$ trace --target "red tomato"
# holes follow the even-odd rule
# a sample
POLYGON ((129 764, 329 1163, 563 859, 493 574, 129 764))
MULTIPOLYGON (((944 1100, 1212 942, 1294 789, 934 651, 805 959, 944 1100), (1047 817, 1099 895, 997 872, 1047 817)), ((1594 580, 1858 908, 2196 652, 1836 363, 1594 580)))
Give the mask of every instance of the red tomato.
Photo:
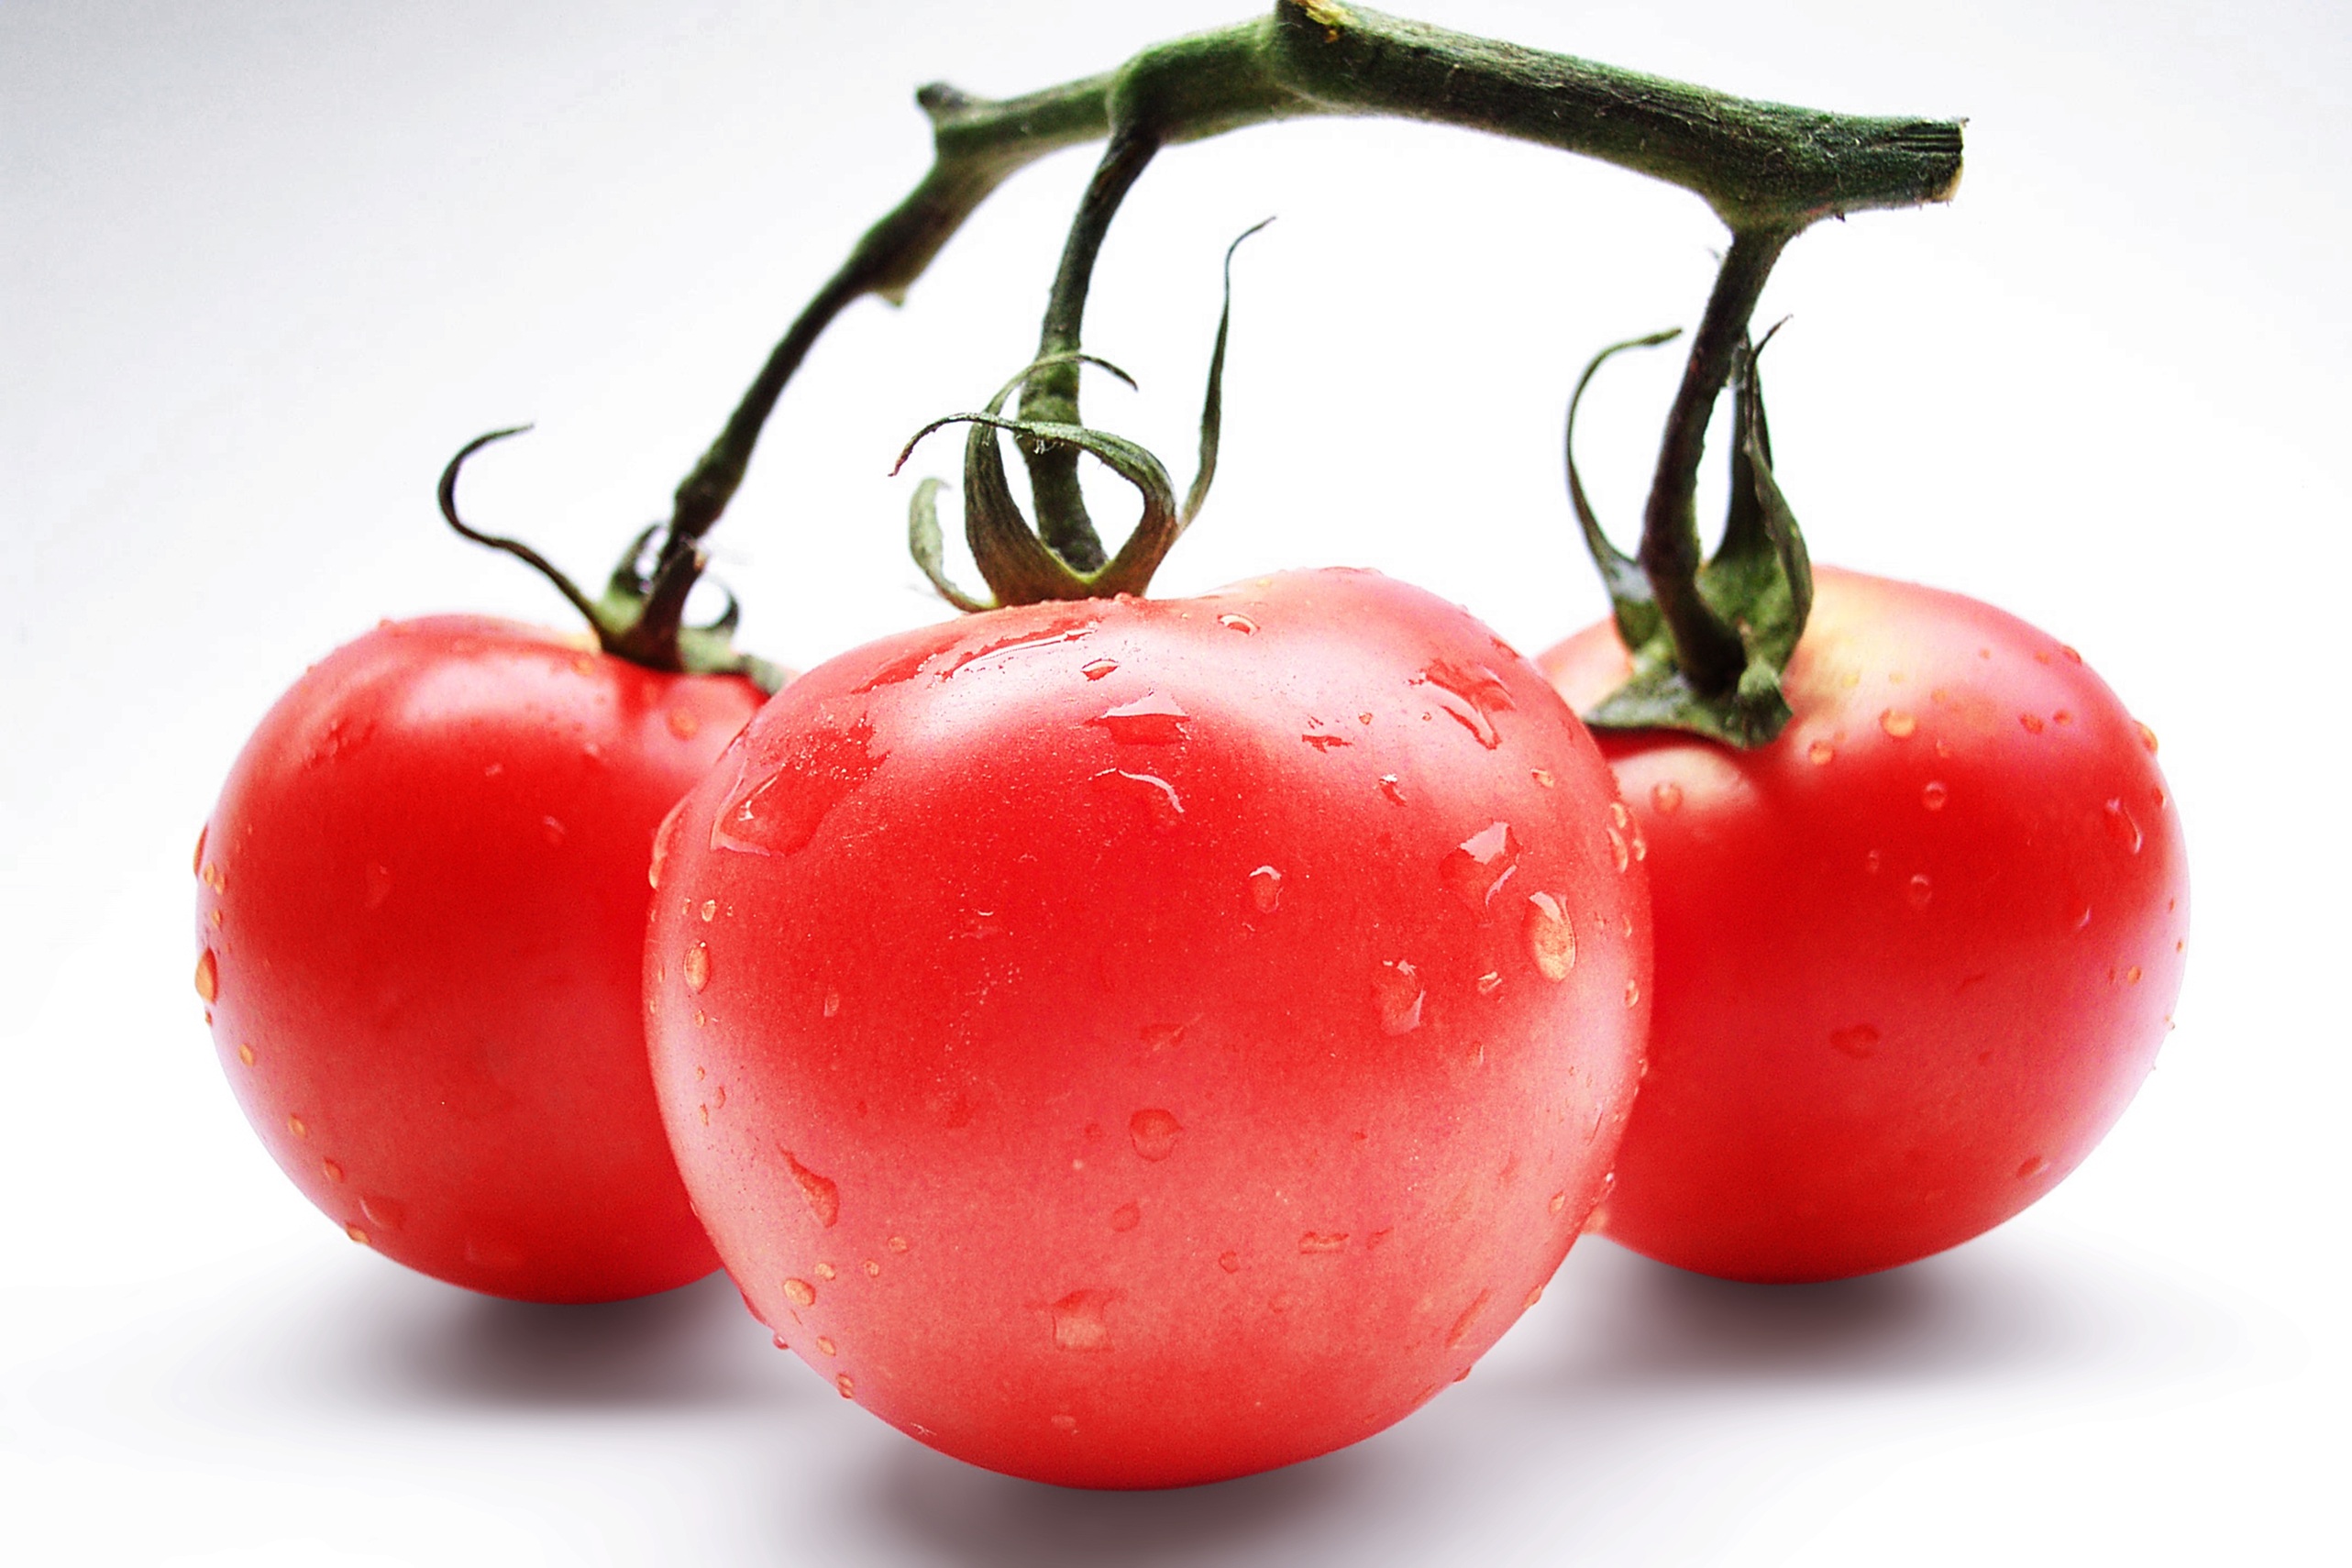
POLYGON ((768 706, 662 834, 645 977, 657 1088, 688 1187, 754 1310, 845 1396, 944 1452, 1000 1471, 1073 1485, 1153 1486, 1210 1481, 1310 1457, 1386 1427, 1461 1375, 1537 1295, 1603 1190, 1648 1019, 1649 914, 1605 763, 1539 672, 1465 613, 1371 573, 1320 571, 1265 579, 1196 600, 1038 603, 887 638, 812 671, 768 706))
MULTIPOLYGON (((2069 1174, 2117 1118, 2154 1062, 2183 968, 2188 892, 2180 824, 2155 762, 2156 742, 2071 649, 1989 605, 1925 588, 1819 568, 1813 612, 1783 683, 1795 717, 1775 742, 1748 753, 1658 731, 1598 736, 1648 842, 1656 917, 1658 1002, 1647 1077, 1601 1225, 1610 1236, 1664 1263, 1752 1281, 1821 1280, 1891 1267, 1961 1242, 2021 1210, 2069 1174)), ((1611 624, 1565 641, 1541 660, 1573 706, 1587 707, 1625 678, 1629 661, 1611 624)))
POLYGON ((358 1240, 414 1268, 478 1291, 539 1301, 628 1297, 687 1283, 716 1264, 675 1172, 652 1099, 636 990, 653 830, 762 701, 742 678, 660 675, 541 629, 481 617, 448 616, 384 625, 329 656, 273 706, 237 760, 197 850, 201 954, 196 977, 231 1085, 272 1155, 308 1198, 358 1240))

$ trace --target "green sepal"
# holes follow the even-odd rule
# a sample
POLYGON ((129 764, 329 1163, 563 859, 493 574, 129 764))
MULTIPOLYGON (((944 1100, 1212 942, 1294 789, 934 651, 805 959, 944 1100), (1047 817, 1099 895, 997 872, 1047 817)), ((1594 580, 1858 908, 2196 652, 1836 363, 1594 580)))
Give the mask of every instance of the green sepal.
MULTIPOLYGON (((1798 525, 1772 474, 1769 432, 1756 366, 1759 346, 1741 345, 1733 364, 1734 422, 1729 498, 1725 530, 1716 553, 1695 574, 1698 596, 1719 623, 1737 635, 1746 660, 1735 687, 1721 692, 1700 691, 1690 685, 1641 566, 1609 545, 1585 497, 1573 458, 1574 398, 1571 406, 1570 492, 1584 535, 1608 587, 1618 629, 1632 657, 1633 673, 1627 682, 1582 716, 1594 727, 1618 730, 1664 728, 1697 734, 1745 750, 1775 739, 1792 716, 1780 679, 1805 626, 1813 600, 1810 562, 1798 525)), ((1578 383, 1577 398, 1600 363, 1621 348, 1662 343, 1672 333, 1613 346, 1596 358, 1578 383)))
POLYGON ((1200 416, 1198 471, 1180 505, 1165 467, 1139 442, 1080 425, 1010 417, 1002 412, 1012 394, 1043 369, 1074 363, 1101 368, 1132 388, 1133 379, 1107 360, 1079 351, 1044 356, 1023 369, 981 411, 947 415, 925 425, 906 443, 891 472, 898 473, 924 437, 949 425, 968 424, 964 481, 966 540, 993 599, 984 600, 958 587, 946 574, 936 501, 944 481, 924 479, 910 502, 909 550, 934 591, 962 612, 976 613, 1011 604, 1143 594, 1168 551, 1198 515, 1213 482, 1221 433, 1221 386, 1230 332, 1232 255, 1241 243, 1272 221, 1269 217, 1235 237, 1224 258, 1224 294, 1200 416), (1136 489, 1143 502, 1142 516, 1116 555, 1096 571, 1080 571, 1053 550, 1021 512, 1010 490, 998 434, 1013 434, 1026 445, 1071 447, 1092 456, 1136 489))
POLYGON ((603 652, 662 672, 742 676, 772 696, 788 679, 781 667, 733 646, 733 635, 740 618, 740 606, 731 591, 720 617, 702 627, 683 624, 684 602, 708 563, 699 546, 667 533, 660 525, 650 525, 634 538, 609 578, 603 595, 592 601, 564 573, 530 547, 513 539, 482 534, 461 520, 455 501, 456 481, 466 460, 482 447, 531 428, 526 425, 489 432, 462 447, 445 468, 436 491, 444 518, 462 537, 520 558, 547 580, 588 622, 603 652), (645 564, 650 548, 656 563, 649 572, 645 564))

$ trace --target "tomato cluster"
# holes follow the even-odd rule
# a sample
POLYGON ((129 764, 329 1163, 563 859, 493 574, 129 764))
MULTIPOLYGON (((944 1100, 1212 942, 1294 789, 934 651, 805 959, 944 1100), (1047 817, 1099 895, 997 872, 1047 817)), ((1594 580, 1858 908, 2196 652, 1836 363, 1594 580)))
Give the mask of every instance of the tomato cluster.
POLYGON ((713 447, 593 602, 527 547, 468 528, 453 502, 460 451, 440 490, 453 528, 540 569, 591 624, 585 639, 469 616, 384 624, 314 668, 262 720, 198 841, 198 990, 237 1099, 295 1185, 359 1243, 471 1290, 557 1302, 669 1289, 723 1264, 756 1316, 848 1398, 939 1450, 1004 1473, 1087 1487, 1191 1485, 1298 1461, 1380 1431, 1469 1372, 1591 1229, 1679 1267, 1749 1281, 1824 1280, 1904 1264, 1996 1226, 2063 1179, 2123 1110, 2163 1038, 2186 953, 2185 856, 2154 741, 2070 647, 1982 603, 1811 564, 1772 467, 1748 321, 1781 247, 1830 212, 1946 198, 1958 176, 1959 126, 1795 115, 1350 12, 1285 5, 1255 24, 1008 106, 927 89, 942 163, 796 322, 713 447), (1570 495, 1617 612, 1531 663, 1463 610, 1365 570, 1286 572, 1185 601, 1137 597, 1205 500, 1216 463, 1231 290, 1211 358, 1197 477, 1182 501, 1156 457, 1077 419, 1085 287, 1111 213, 1158 146, 1264 118, 1378 105, 1601 150, 1705 193, 1735 228, 1672 411, 1637 558, 1608 545, 1570 463, 1570 495), (791 679, 681 615, 757 428, 816 332, 851 298, 900 293, 985 191, 1027 160, 1106 127, 1110 146, 1074 223, 1034 359, 966 424, 965 532, 988 599, 948 580, 932 480, 914 492, 914 560, 965 618, 880 639, 791 679), (1704 564, 1691 503, 1708 415, 1727 383, 1735 394, 1730 515, 1704 564), (1085 453, 1138 490, 1141 518, 1114 556, 1092 531, 1075 465, 1085 453), (1004 436, 1029 464, 1032 526, 1008 483, 1004 436), (1382 95, 1346 76, 1405 64, 1382 95))

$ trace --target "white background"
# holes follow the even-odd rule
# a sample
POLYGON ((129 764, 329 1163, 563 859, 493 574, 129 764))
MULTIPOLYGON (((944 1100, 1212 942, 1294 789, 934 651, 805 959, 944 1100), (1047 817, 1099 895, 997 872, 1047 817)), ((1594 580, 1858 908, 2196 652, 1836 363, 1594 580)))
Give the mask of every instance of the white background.
MULTIPOLYGON (((1870 1281, 1781 1291, 1694 1280, 1594 1242, 1464 1386, 1358 1449, 1269 1476, 1175 1495, 1066 1494, 970 1471, 900 1439, 772 1350, 722 1281, 606 1309, 536 1309, 466 1297, 352 1247, 277 1175, 226 1093, 191 991, 189 845, 244 734, 305 663, 384 616, 466 608, 561 620, 546 588, 441 528, 430 487, 455 446, 491 425, 539 422, 469 476, 468 506, 593 579, 665 499, 798 305, 928 160, 910 88, 934 76, 1002 94, 1104 69, 1149 40, 1241 16, 1248 0, 1021 6, 547 0, 392 6, 17 2, 0 18, 0 523, 7 564, 1 695, 0 1554, 28 1563, 1982 1563, 2341 1561, 2345 1400, 2345 679, 2344 113, 2352 25, 2323 0, 2006 0, 1992 4, 1427 1, 1430 19, 1755 94, 1850 110, 1970 116, 1968 176, 1953 205, 1824 226, 1790 250, 1759 318, 1794 317, 1767 359, 1783 478, 1819 558, 1996 601, 2076 645, 2157 731, 2191 838, 2196 909, 2188 985, 2159 1069, 2102 1152, 2037 1210, 1956 1253, 1870 1281)), ((1143 381, 1091 394, 1092 418, 1153 443, 1184 478, 1226 239, 1269 212, 1282 220, 1242 252, 1219 493, 1160 582, 1179 592, 1281 564, 1365 563, 1463 601, 1530 651, 1602 612, 1560 491, 1557 423, 1574 370, 1599 343, 1694 318, 1721 233, 1695 198, 1562 155, 1413 125, 1324 122, 1260 129, 1165 155, 1137 191, 1103 255, 1088 338, 1143 381)), ((926 417, 974 404, 1023 360, 1088 151, 1074 151, 1015 181, 953 243, 902 311, 856 305, 809 360, 715 544, 754 647, 799 665, 940 613, 904 557, 896 445, 926 417)), ((1622 529, 1636 513, 1673 362, 1613 369, 1588 425, 1589 479, 1622 529)))

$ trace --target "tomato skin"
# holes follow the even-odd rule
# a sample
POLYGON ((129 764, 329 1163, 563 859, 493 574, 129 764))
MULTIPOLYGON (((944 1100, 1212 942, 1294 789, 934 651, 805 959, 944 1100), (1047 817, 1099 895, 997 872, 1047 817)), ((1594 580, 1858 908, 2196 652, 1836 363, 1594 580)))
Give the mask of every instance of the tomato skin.
MULTIPOLYGON (((1647 1077, 1601 1228, 1629 1247, 1686 1269, 1748 1281, 1818 1281, 1885 1269, 1960 1243, 2020 1211, 2072 1170, 2118 1117, 2153 1064, 2184 968, 2188 889, 2181 827, 2154 758, 2155 741, 2070 648, 1989 605, 1930 589, 1820 567, 1813 615, 1783 683, 1796 717, 1772 745, 1746 753, 1656 732, 1596 735, 1651 845, 1659 998, 1647 1077)), ((1607 622, 1552 648, 1540 661, 1574 707, 1586 708, 1624 677, 1628 658, 1607 622)))
POLYGON ((248 1117, 295 1186, 353 1236, 410 1267, 480 1292, 540 1301, 605 1301, 670 1288, 709 1273, 716 1262, 675 1173, 650 1092, 636 989, 653 830, 763 701, 747 680, 654 673, 543 629, 471 615, 385 624, 318 663, 269 712, 236 763, 199 845, 199 979, 224 1068, 248 1117))
POLYGON ((1648 912, 1640 868, 1612 851, 1607 768, 1540 674, 1463 612, 1371 573, 1317 571, 1260 580, 1198 599, 1030 605, 884 639, 813 670, 767 707, 664 832, 644 975, 657 1088, 690 1190, 753 1309, 842 1392, 922 1441, 978 1465, 1067 1485, 1150 1487, 1216 1480, 1306 1458, 1381 1430, 1466 1371, 1552 1274, 1603 1187, 1648 1022, 1648 912), (1574 916, 1574 962, 1545 979, 1529 939, 1558 942, 1536 893, 1574 916))

